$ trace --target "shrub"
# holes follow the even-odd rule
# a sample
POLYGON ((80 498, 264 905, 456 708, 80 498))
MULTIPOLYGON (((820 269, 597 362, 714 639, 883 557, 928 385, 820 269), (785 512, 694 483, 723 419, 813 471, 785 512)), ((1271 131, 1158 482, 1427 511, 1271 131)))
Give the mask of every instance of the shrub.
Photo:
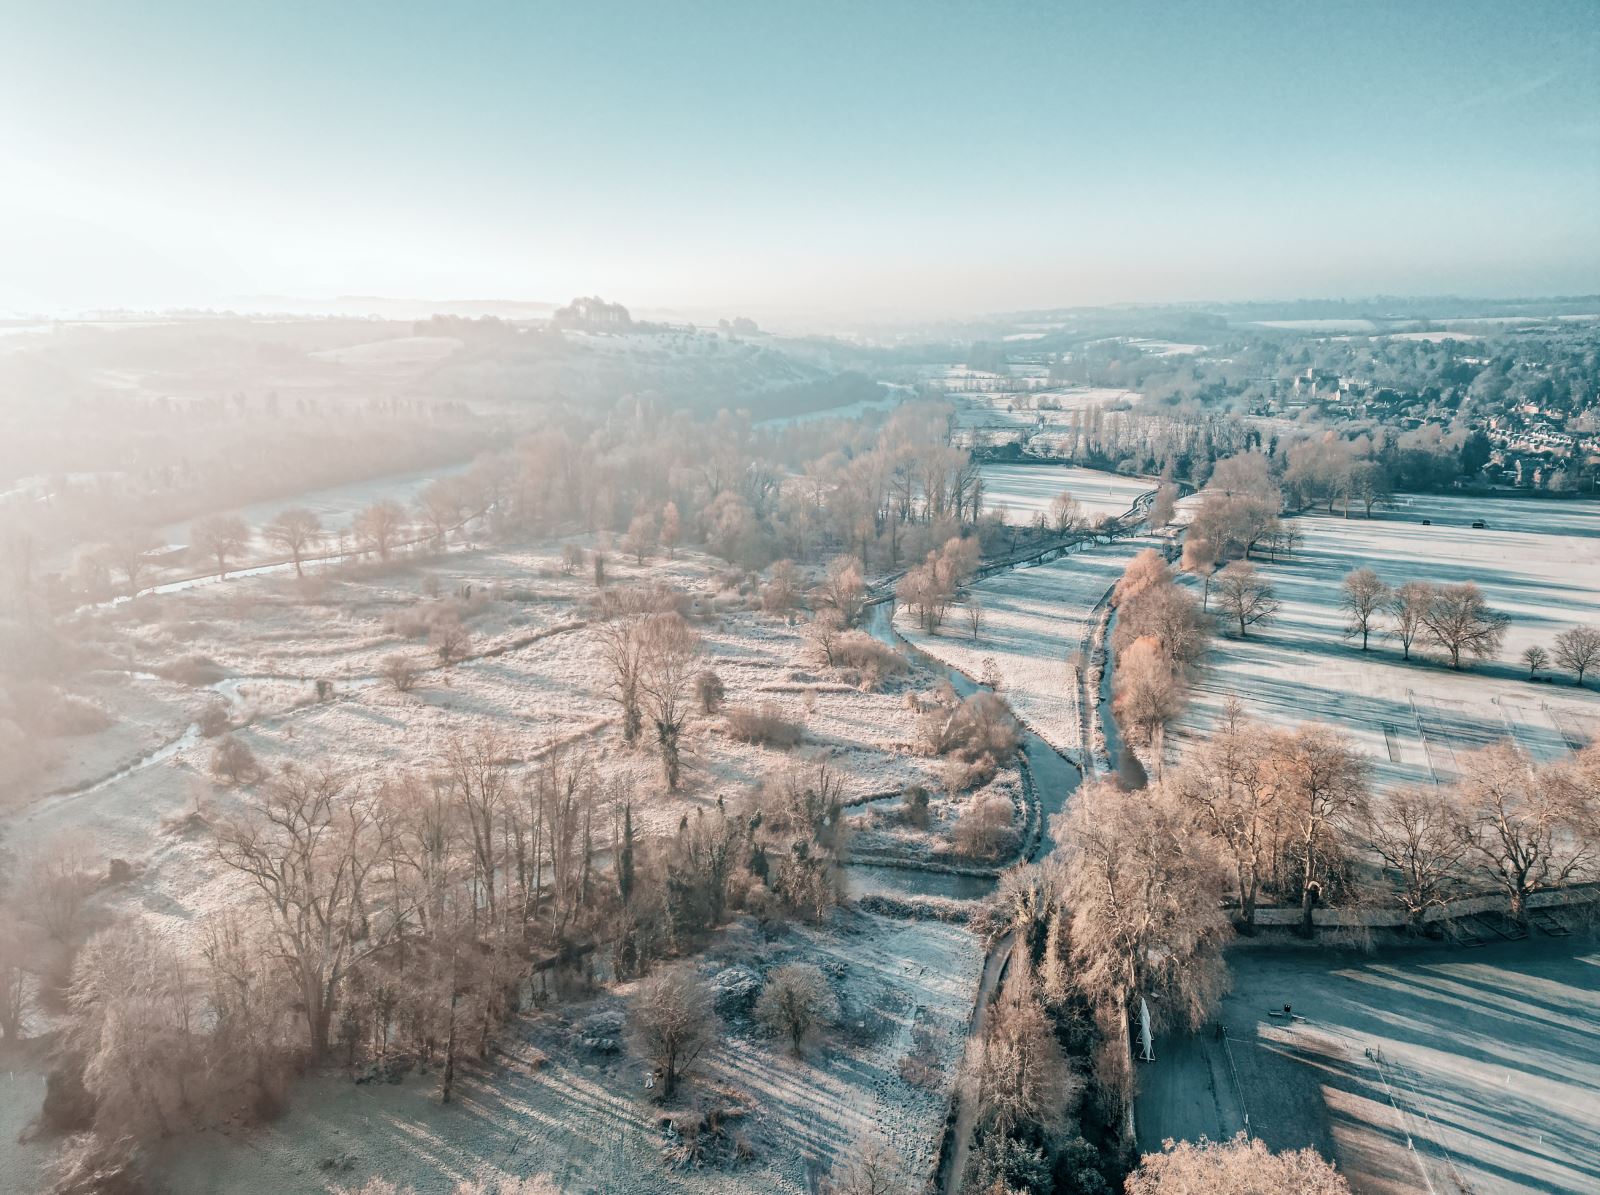
POLYGON ((215 661, 203 655, 191 654, 164 663, 153 668, 156 674, 168 680, 197 687, 208 685, 224 679, 226 673, 215 661))
POLYGON ((954 836, 956 848, 961 854, 978 859, 993 859, 1002 855, 1008 847, 1015 847, 1016 834, 1012 827, 1014 809, 1010 800, 998 794, 992 794, 974 799, 962 813, 955 827, 954 836))
POLYGON ((746 707, 728 711, 726 718, 727 734, 740 742, 786 749, 794 748, 803 740, 804 731, 800 724, 784 717, 778 707, 768 703, 755 710, 746 707))
POLYGON ((214 738, 230 730, 230 721, 226 704, 220 701, 213 701, 204 706, 196 718, 196 725, 203 738, 214 738))
POLYGON ((713 670, 707 669, 698 673, 695 679, 695 693, 702 712, 709 715, 717 712, 726 696, 725 686, 719 675, 713 670))
POLYGON ((837 666, 857 670, 868 687, 876 688, 889 678, 904 675, 908 670, 908 664, 899 654, 867 633, 859 631, 847 631, 838 635, 832 646, 833 661, 837 666))
POLYGON ((213 774, 234 784, 250 783, 260 775, 261 770, 252 752, 246 744, 229 734, 222 738, 213 752, 210 766, 213 774))
POLYGON ((919 828, 927 828, 930 819, 929 808, 930 797, 927 789, 920 785, 909 785, 903 790, 900 816, 905 823, 919 828))
POLYGON ((380 670, 382 675, 393 687, 398 692, 403 693, 410 692, 416 685, 419 673, 417 665, 407 657, 396 653, 385 657, 380 670))

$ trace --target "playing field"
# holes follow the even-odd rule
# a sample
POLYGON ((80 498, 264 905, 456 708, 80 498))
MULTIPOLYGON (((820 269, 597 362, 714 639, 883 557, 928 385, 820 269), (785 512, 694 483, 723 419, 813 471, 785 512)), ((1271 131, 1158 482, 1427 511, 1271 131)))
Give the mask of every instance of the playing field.
POLYGON ((1284 728, 1309 720, 1331 724, 1350 736, 1371 762, 1375 786, 1449 782, 1459 775, 1468 752, 1509 737, 1536 760, 1557 760, 1600 731, 1600 699, 1592 673, 1585 689, 1573 686, 1571 673, 1541 672, 1542 683, 1532 683, 1519 655, 1533 644, 1552 649, 1556 634, 1577 624, 1600 626, 1600 503, 1572 501, 1416 497, 1372 520, 1309 514, 1288 521, 1302 536, 1301 546, 1287 559, 1257 561, 1283 605, 1275 620, 1241 638, 1217 638, 1198 673, 1191 701, 1167 740, 1173 754, 1209 731, 1229 697, 1237 697, 1251 716, 1284 728), (1339 585, 1347 572, 1366 565, 1392 586, 1411 579, 1441 584, 1476 583, 1491 606, 1510 615, 1510 628, 1498 657, 1453 672, 1434 647, 1420 641, 1409 664, 1387 632, 1386 617, 1365 653, 1346 635, 1339 585))
POLYGON ((1592 940, 1537 938, 1476 949, 1429 946, 1356 959, 1303 949, 1244 949, 1229 957, 1235 986, 1220 1009, 1228 1040, 1211 1033, 1156 1044, 1156 1062, 1141 1065, 1136 1115, 1140 1150, 1158 1149, 1162 1138, 1229 1137, 1245 1125, 1273 1149, 1312 1146, 1335 1159, 1359 1195, 1425 1192, 1482 1195, 1600 1191, 1600 950, 1592 940), (1269 1014, 1288 1002, 1303 1019, 1290 1024, 1269 1014))

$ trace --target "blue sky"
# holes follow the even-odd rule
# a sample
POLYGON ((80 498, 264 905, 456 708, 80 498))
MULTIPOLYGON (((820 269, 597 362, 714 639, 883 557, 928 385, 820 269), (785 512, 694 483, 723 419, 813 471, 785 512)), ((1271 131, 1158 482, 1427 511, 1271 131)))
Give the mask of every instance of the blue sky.
POLYGON ((0 0, 0 309, 205 303, 254 294, 556 299, 597 291, 635 304, 689 309, 928 315, 1097 302, 1392 293, 1540 294, 1600 291, 1600 2, 1481 2, 1085 4, 802 3, 684 4, 64 3, 0 0))

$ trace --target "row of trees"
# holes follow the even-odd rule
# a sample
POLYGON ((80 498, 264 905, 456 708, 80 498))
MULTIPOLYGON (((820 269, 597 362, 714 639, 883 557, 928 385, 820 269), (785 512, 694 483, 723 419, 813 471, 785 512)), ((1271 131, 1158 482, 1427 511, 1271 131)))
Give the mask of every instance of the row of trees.
MULTIPOLYGON (((1346 637, 1361 639, 1361 650, 1367 651, 1372 633, 1382 631, 1402 647, 1403 659, 1410 660, 1413 647, 1420 643, 1439 647, 1456 670, 1461 669, 1463 657, 1486 660, 1498 655, 1509 625, 1509 616, 1490 607, 1476 584, 1437 585, 1412 579, 1391 588, 1371 568, 1355 569, 1341 581, 1341 603, 1347 616, 1346 637)), ((1574 659, 1580 658, 1577 641, 1558 639, 1558 645, 1568 642, 1574 659)), ((1600 656, 1600 634, 1593 642, 1592 656, 1600 656)))
POLYGON ((1513 917, 1521 921, 1532 893, 1595 875, 1600 849, 1600 748, 1590 747, 1570 761, 1538 765, 1507 742, 1463 758, 1461 773, 1444 786, 1373 793, 1367 762, 1345 736, 1327 727, 1308 725, 1292 731, 1273 731, 1247 719, 1238 703, 1230 703, 1211 735, 1164 783, 1194 813, 1228 862, 1240 925, 1250 930, 1262 898, 1300 905, 1302 933, 1312 933, 1314 907, 1322 902, 1401 906, 1414 923, 1450 897, 1487 889, 1504 894, 1513 917))

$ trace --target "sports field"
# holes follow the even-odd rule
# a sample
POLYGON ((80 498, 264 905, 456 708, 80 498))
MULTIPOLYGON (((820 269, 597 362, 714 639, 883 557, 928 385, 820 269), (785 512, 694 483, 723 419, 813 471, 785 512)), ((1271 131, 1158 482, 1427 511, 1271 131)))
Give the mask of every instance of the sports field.
POLYGON ((1156 1043, 1156 1062, 1140 1065, 1136 1118, 1141 1151, 1158 1149, 1163 1138, 1228 1137, 1245 1126, 1274 1149, 1311 1146, 1334 1158, 1359 1195, 1581 1193, 1600 1192, 1600 949, 1592 939, 1539 937, 1475 949, 1426 946, 1356 957, 1302 949, 1241 949, 1229 956, 1235 985, 1220 1011, 1226 1041, 1211 1032, 1156 1043), (1296 1021, 1270 1014, 1291 1003, 1296 1021))

